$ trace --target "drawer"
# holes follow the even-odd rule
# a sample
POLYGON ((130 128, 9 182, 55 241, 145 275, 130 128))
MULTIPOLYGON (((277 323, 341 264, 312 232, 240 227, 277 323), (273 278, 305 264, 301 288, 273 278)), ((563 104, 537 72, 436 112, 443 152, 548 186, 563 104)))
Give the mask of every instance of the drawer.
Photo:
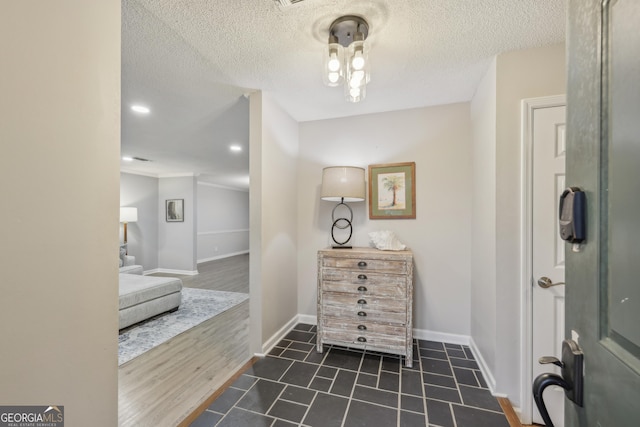
POLYGON ((357 321, 327 316, 322 321, 323 329, 340 330, 346 332, 360 334, 365 336, 378 335, 390 335, 398 338, 404 341, 407 333, 406 326, 395 324, 380 323, 365 319, 357 321))
POLYGON ((403 325, 407 323, 407 315, 406 300, 394 300, 394 304, 382 303, 378 300, 366 299, 367 304, 357 304, 358 298, 350 296, 348 300, 346 298, 338 297, 339 294, 323 294, 322 316, 338 317, 348 321, 356 322, 365 320, 398 324, 403 325))
POLYGON ((330 269, 326 269, 322 274, 322 281, 321 285, 323 291, 353 293, 400 298, 405 296, 407 287, 406 280, 404 276, 378 274, 376 273, 357 273, 344 270, 330 269))
POLYGON ((322 263, 323 267, 347 269, 358 271, 372 271, 393 273, 400 274, 408 274, 407 262, 400 260, 388 260, 348 258, 324 257, 322 263))
POLYGON ((406 331, 399 335, 394 336, 371 333, 363 333, 360 331, 353 331, 340 328, 335 328, 327 326, 323 328, 323 340, 342 343, 348 346, 356 345, 365 347, 372 347, 379 349, 391 350, 404 353, 406 350, 406 331))

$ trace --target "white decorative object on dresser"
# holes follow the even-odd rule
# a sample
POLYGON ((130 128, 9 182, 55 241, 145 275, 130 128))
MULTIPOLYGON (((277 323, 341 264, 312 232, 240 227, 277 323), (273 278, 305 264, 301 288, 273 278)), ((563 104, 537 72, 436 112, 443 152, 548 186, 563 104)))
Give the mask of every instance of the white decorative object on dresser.
POLYGON ((322 353, 324 344, 331 344, 396 354, 405 356, 405 365, 412 368, 413 352, 412 319, 413 293, 413 258, 411 250, 395 251, 384 251, 373 248, 363 247, 350 249, 325 249, 318 251, 318 271, 317 308, 318 314, 317 351, 322 353))

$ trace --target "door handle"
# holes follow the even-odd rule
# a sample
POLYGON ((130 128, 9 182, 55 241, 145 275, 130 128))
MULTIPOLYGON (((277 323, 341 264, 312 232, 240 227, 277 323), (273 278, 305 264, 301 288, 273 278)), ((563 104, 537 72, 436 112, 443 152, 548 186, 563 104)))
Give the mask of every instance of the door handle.
POLYGON ((546 277, 542 277, 538 279, 537 283, 540 287, 544 288, 548 288, 553 286, 564 285, 565 285, 565 282, 561 282, 553 283, 553 282, 550 278, 546 277))

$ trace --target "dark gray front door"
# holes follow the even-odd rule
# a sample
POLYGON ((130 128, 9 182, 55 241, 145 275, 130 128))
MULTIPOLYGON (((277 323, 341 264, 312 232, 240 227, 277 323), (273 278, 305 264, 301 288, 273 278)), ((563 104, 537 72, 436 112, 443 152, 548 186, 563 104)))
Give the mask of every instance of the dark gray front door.
POLYGON ((587 240, 577 253, 567 244, 566 293, 566 335, 577 334, 585 359, 584 407, 565 401, 565 426, 640 427, 640 0, 569 0, 568 40, 567 185, 580 187, 586 191, 588 200, 587 219, 587 240))

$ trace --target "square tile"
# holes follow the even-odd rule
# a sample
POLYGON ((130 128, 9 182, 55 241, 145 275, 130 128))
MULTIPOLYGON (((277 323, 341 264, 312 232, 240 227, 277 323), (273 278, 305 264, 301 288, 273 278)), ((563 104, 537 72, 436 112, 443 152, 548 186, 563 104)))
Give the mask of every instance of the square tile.
POLYGON ((356 386, 353 392, 352 398, 355 399, 386 406, 394 408, 398 408, 399 404, 398 397, 398 393, 380 390, 362 386, 356 386))
POLYGON ((330 393, 348 397, 351 395, 356 378, 357 373, 340 369, 334 381, 332 388, 330 389, 330 393))
POLYGON ((399 392, 400 377, 398 374, 389 372, 381 372, 379 377, 378 386, 379 389, 386 390, 394 392, 399 392))
POLYGON ((291 423, 291 422, 280 419, 277 419, 273 424, 271 427, 296 427, 299 425, 296 423, 291 423))
POLYGON ((447 354, 449 357, 466 358, 466 354, 462 349, 458 350, 459 349, 453 349, 447 348, 446 350, 447 354))
POLYGON ((339 369, 323 366, 318 369, 316 376, 317 376, 330 379, 334 379, 339 369))
POLYGON ((421 359, 423 370, 424 372, 433 373, 444 375, 453 376, 450 363, 445 360, 439 360, 428 358, 423 358, 421 359))
POLYGON ((268 413, 268 415, 290 421, 295 423, 299 423, 304 416, 307 410, 307 406, 296 403, 281 400, 277 400, 271 408, 268 413))
POLYGON ((457 403, 461 403, 460 395, 457 389, 442 387, 437 386, 425 385, 425 393, 428 398, 440 400, 450 402, 457 403))
POLYGON ((357 379, 357 384, 374 388, 378 387, 377 386, 378 380, 378 376, 363 373, 359 373, 357 379))
POLYGON ((352 401, 351 403, 345 420, 344 427, 387 426, 393 426, 397 424, 397 418, 398 416, 397 409, 388 408, 364 402, 352 401))
POLYGON ((301 351, 308 352, 315 348, 315 344, 298 342, 299 341, 293 341, 289 347, 289 349, 299 350, 301 351))
POLYGON ((267 356, 254 363, 246 372, 246 374, 261 378, 273 380, 278 380, 287 370, 293 362, 292 361, 276 357, 267 356))
POLYGON ((471 360, 475 360, 475 358, 469 346, 463 346, 463 349, 466 355, 466 358, 471 360))
POLYGON ((225 414, 236 404, 245 393, 246 391, 230 387, 221 394, 215 401, 211 403, 207 409, 218 413, 225 414))
POLYGON ((369 353, 365 353, 360 370, 360 372, 363 372, 371 374, 378 374, 380 370, 382 357, 378 355, 376 355, 369 353))
POLYGON ((218 414, 211 412, 205 410, 200 416, 189 425, 189 427, 212 427, 216 425, 216 424, 223 416, 222 414, 218 414))
POLYGON ((316 334, 315 333, 299 331, 295 330, 290 331, 285 337, 285 339, 293 341, 307 342, 308 343, 315 339, 316 334))
POLYGON ((490 410, 498 412, 503 412, 496 398, 487 390, 468 386, 460 385, 459 387, 464 405, 490 410))
POLYGON ((447 360, 448 358, 447 353, 444 351, 429 349, 421 349, 420 352, 421 357, 426 357, 443 360, 447 360))
POLYGON ((316 392, 312 390, 291 385, 288 385, 280 396, 279 399, 287 400, 303 404, 309 405, 312 401, 315 396, 316 392))
POLYGON ((342 423, 347 407, 349 400, 345 398, 322 393, 318 393, 311 405, 308 412, 303 420, 303 424, 315 427, 340 427, 342 423))
POLYGON ((444 345, 446 350, 448 351, 450 349, 458 350, 462 351, 463 350, 462 345, 458 344, 446 343, 444 345))
POLYGON ((461 368, 454 367, 453 369, 456 380, 458 383, 475 387, 479 387, 476 377, 473 370, 461 368))
POLYGON ((318 369, 318 365, 303 362, 295 361, 281 378, 281 381, 289 384, 296 385, 304 387, 308 386, 314 377, 318 369))
POLYGON ((422 379, 421 375, 419 371, 413 371, 403 370, 401 376, 401 392, 405 394, 410 394, 422 397, 423 395, 422 379))
POLYGON ((429 341, 425 340, 418 340, 419 349, 420 348, 440 350, 443 351, 444 349, 444 344, 440 342, 429 341))
POLYGON ((285 348, 280 347, 277 346, 273 347, 271 351, 269 351, 268 355, 273 356, 280 356, 285 349, 285 348))
POLYGON ((402 394, 401 397, 401 409, 419 413, 424 413, 424 399, 414 396, 406 395, 402 394))
POLYGON ((290 347, 289 349, 285 349, 279 356, 280 357, 301 361, 305 360, 308 355, 308 353, 303 351, 293 350, 290 347))
POLYGON ((506 418, 503 414, 459 405, 452 405, 457 427, 509 427, 509 424, 506 418))
POLYGON ((484 388, 488 388, 488 386, 485 380, 483 375, 482 375, 481 371, 477 370, 474 370, 474 372, 480 386, 480 387, 484 388))
POLYGON ((296 324, 293 329, 296 330, 308 332, 313 331, 311 330, 315 328, 315 325, 310 324, 298 323, 300 324, 296 324))
POLYGON ((456 358, 452 357, 450 360, 451 365, 455 367, 463 367, 473 369, 479 369, 478 365, 477 365, 476 361, 472 360, 456 358))
POLYGON ((309 386, 310 389, 324 392, 328 392, 330 389, 332 385, 333 381, 328 379, 317 377, 315 377, 309 386))
POLYGON ((400 357, 395 356, 387 356, 383 356, 382 365, 381 369, 385 371, 399 373, 401 368, 402 360, 400 357))
POLYGON ((423 375, 423 380, 425 384, 437 385, 456 389, 457 385, 453 377, 435 374, 425 373, 423 375))
POLYGON ((269 427, 274 422, 274 418, 238 408, 234 408, 218 423, 216 427, 237 427, 241 426, 264 427, 269 427))
POLYGON ((424 414, 418 414, 404 411, 400 411, 400 420, 399 427, 426 427, 426 419, 424 414))
POLYGON ((362 357, 362 353, 349 350, 345 350, 333 347, 329 352, 324 361, 322 365, 329 366, 356 371, 359 369, 360 364, 362 357))
POLYGON ((429 418, 429 423, 437 425, 444 427, 454 427, 453 415, 452 413, 451 404, 448 403, 430 399, 427 399, 426 402, 428 418, 429 418))
POLYGON ((243 390, 247 390, 258 380, 257 378, 246 375, 242 375, 236 379, 231 385, 231 387, 243 390))
POLYGON ((237 402, 236 407, 263 414, 267 414, 266 413, 285 387, 285 385, 280 383, 261 379, 237 402))
POLYGON ((308 353, 308 354, 304 361, 308 363, 321 364, 323 361, 326 355, 326 349, 324 353, 318 353, 317 351, 313 350, 308 353))

